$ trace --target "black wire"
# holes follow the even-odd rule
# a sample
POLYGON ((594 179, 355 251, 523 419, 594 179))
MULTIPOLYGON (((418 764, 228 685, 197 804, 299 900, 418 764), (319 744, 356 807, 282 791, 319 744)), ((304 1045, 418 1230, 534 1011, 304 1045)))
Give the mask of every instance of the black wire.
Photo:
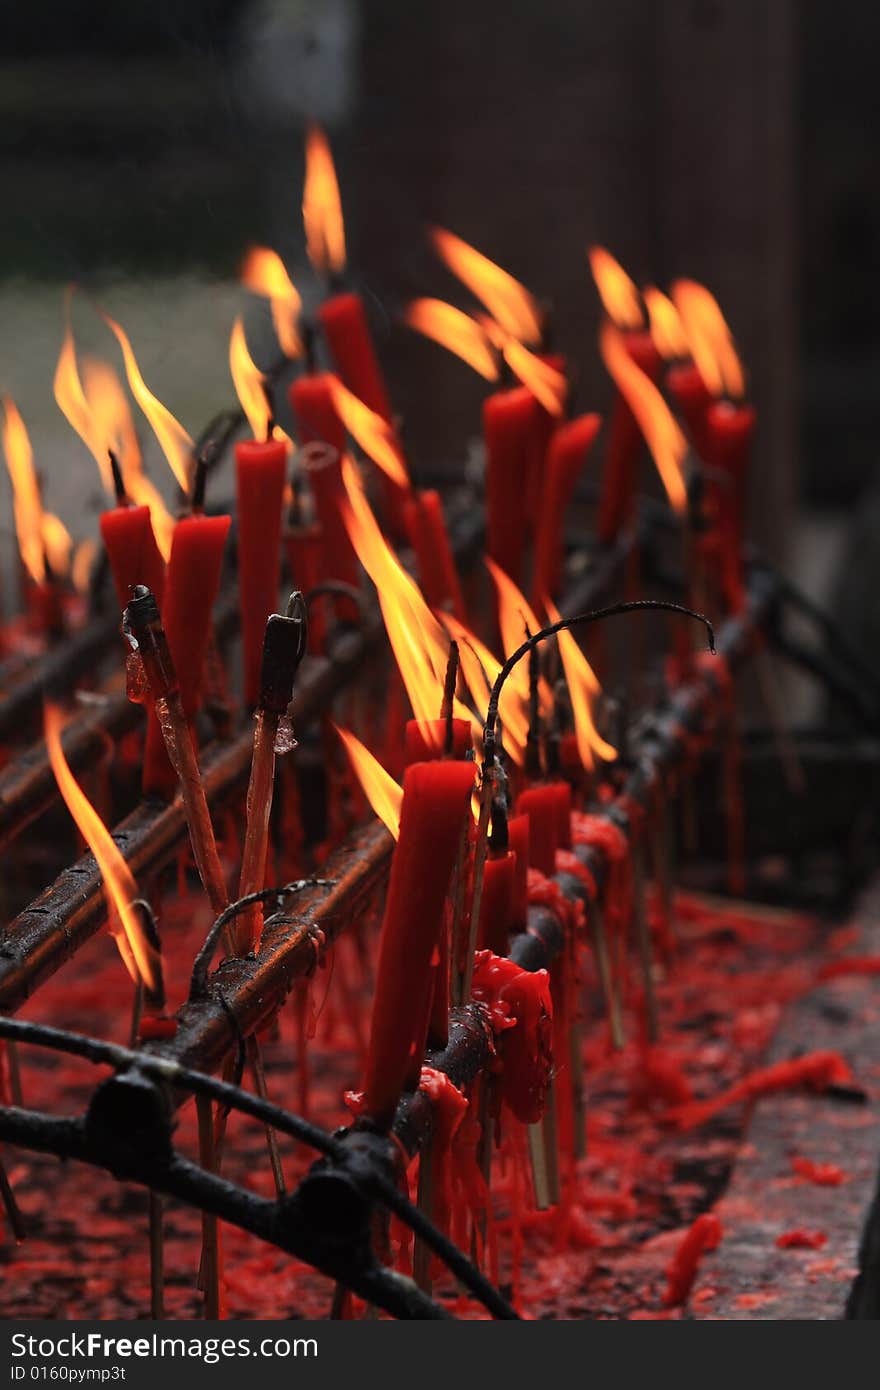
POLYGON ((118 1069, 136 1068, 145 1074, 181 1089, 208 1096, 233 1109, 248 1114, 337 1161, 344 1157, 344 1150, 339 1140, 324 1130, 262 1098, 208 1075, 183 1066, 170 1058, 124 1047, 76 1033, 19 1019, 0 1017, 0 1037, 12 1039, 81 1057, 97 1065, 106 1064, 118 1069))
POLYGON ((622 614, 638 611, 664 611, 678 613, 703 623, 707 631, 709 650, 715 652, 714 628, 710 620, 703 615, 685 606, 662 600, 638 600, 626 602, 561 619, 528 638, 504 663, 491 690, 483 731, 484 753, 484 769, 492 768, 496 760, 496 741, 495 734, 500 696, 505 682, 521 659, 536 649, 539 644, 563 630, 622 614))
POLYGON ((316 879, 297 880, 278 887, 263 889, 247 895, 229 904, 213 923, 193 963, 189 995, 190 1000, 201 997, 206 993, 209 967, 220 936, 228 923, 251 905, 277 900, 279 908, 283 899, 310 887, 333 887, 336 880, 316 879))
MULTIPOLYGON (((343 1141, 289 1111, 233 1085, 185 1067, 172 1060, 64 1030, 19 1019, 0 1017, 0 1036, 81 1057, 95 1064, 105 1064, 121 1069, 135 1067, 145 1074, 179 1088, 208 1096, 230 1109, 240 1111, 315 1149, 334 1162, 344 1166, 349 1155, 343 1141)), ((478 1269, 432 1222, 377 1171, 370 1175, 370 1187, 377 1197, 411 1228, 448 1267, 451 1273, 497 1318, 517 1318, 516 1313, 478 1269)))
POLYGON ((497 1319, 519 1320, 519 1316, 501 1293, 460 1249, 434 1225, 421 1209, 415 1205, 388 1180, 378 1175, 373 1180, 373 1187, 381 1199, 447 1266, 456 1279, 497 1319))

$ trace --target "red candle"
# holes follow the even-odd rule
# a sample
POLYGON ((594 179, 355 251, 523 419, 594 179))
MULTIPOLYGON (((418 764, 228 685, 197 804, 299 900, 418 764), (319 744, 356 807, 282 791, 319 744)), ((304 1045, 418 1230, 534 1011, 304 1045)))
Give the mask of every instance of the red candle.
MULTIPOLYGON (((394 422, 388 393, 375 352, 362 300, 356 293, 347 292, 332 296, 321 305, 318 315, 339 376, 347 387, 365 404, 390 424, 394 422)), ((404 505, 407 494, 394 480, 382 472, 380 476, 389 527, 397 540, 406 536, 404 505)))
POLYGON ((346 433, 333 405, 332 378, 329 373, 308 373, 297 378, 288 389, 288 399, 297 421, 299 442, 304 444, 314 441, 329 444, 341 454, 346 450, 346 433))
MULTIPOLYGON (((293 587, 307 595, 320 583, 324 565, 323 553, 324 545, 322 527, 317 523, 298 525, 291 525, 284 531, 284 543, 290 580, 293 587)), ((311 606, 309 614, 309 649, 313 652, 319 652, 323 646, 324 626, 323 604, 318 603, 311 606)))
POLYGON ((389 397, 374 349, 362 301, 357 293, 347 292, 335 295, 324 301, 318 311, 318 316, 339 375, 347 387, 372 410, 392 424, 392 414, 389 397))
POLYGON ((130 600, 132 585, 144 584, 150 587, 161 609, 165 582, 165 566, 155 540, 148 506, 118 506, 101 514, 99 524, 109 561, 120 608, 124 608, 130 600))
MULTIPOLYGON (((404 763, 407 767, 414 763, 429 761, 447 756, 446 749, 447 721, 443 719, 424 721, 412 719, 407 721, 405 728, 404 763)), ((452 743, 451 756, 458 759, 465 757, 472 744, 470 726, 466 720, 456 718, 452 720, 452 743)))
POLYGON ((527 532, 527 498, 532 460, 543 432, 540 415, 542 408, 528 387, 520 386, 490 394, 483 405, 483 427, 486 455, 485 487, 487 515, 487 553, 516 582, 520 577, 527 532))
POLYGON ((432 981, 432 960, 438 952, 446 899, 474 780, 474 764, 453 760, 413 764, 404 774, 400 832, 394 853, 381 933, 369 1048, 364 1083, 365 1109, 380 1125, 390 1125, 412 1059, 419 1060, 427 1027, 432 981))
MULTIPOLYGON (((162 613, 163 623, 178 679, 183 706, 188 716, 193 718, 198 708, 202 675, 211 629, 211 614, 219 590, 224 549, 231 522, 230 516, 211 517, 196 515, 181 519, 175 527, 166 579, 162 613)), ((148 724, 143 782, 145 792, 171 794, 176 786, 176 778, 168 760, 160 728, 153 713, 148 724)))
POLYGON ((708 407, 705 418, 707 442, 708 462, 723 476, 719 479, 707 478, 707 498, 715 515, 720 556, 721 584, 728 606, 737 610, 742 605, 742 546, 746 514, 748 469, 750 448, 755 426, 755 410, 749 406, 719 400, 708 407))
POLYGON ((404 504, 404 515, 408 537, 416 557, 419 585, 430 607, 450 612, 463 622, 465 618, 463 598, 446 527, 440 495, 436 490, 420 490, 407 498, 404 504))
POLYGON ((510 850, 515 856, 515 884, 512 908, 512 929, 521 930, 526 928, 528 900, 528 870, 530 859, 530 820, 528 814, 518 814, 508 821, 508 842, 510 850))
MULTIPOLYGON (((547 453, 551 439, 560 419, 539 403, 535 432, 530 453, 528 489, 526 503, 526 524, 530 533, 535 531, 541 511, 545 482, 545 472, 547 453)), ((567 367, 566 358, 560 354, 539 354, 537 359, 565 376, 567 367)))
MULTIPOLYGON (((616 393, 610 421, 597 524, 599 538, 605 544, 611 543, 631 518, 635 496, 636 468, 642 437, 637 423, 622 395, 616 393)), ((659 375, 662 359, 647 331, 630 331, 625 334, 626 349, 638 366, 655 382, 659 375)))
POLYGON ((535 547, 535 561, 532 591, 534 605, 538 606, 544 596, 556 597, 561 587, 564 517, 578 478, 601 425, 601 417, 596 414, 587 414, 558 426, 554 432, 547 451, 543 483, 537 512, 538 520, 535 547))
MULTIPOLYGON (((299 452, 300 465, 308 479, 314 503, 315 511, 323 535, 323 580, 340 581, 357 589, 361 583, 358 561, 343 520, 343 509, 347 499, 342 477, 340 453, 333 447, 311 443, 299 452)), ((356 616, 356 605, 343 599, 337 606, 338 613, 356 616)))
POLYGON ((572 800, 572 791, 570 783, 563 781, 550 783, 548 789, 553 791, 554 795, 556 811, 556 832, 558 849, 571 849, 572 845, 571 826, 572 800))
POLYGON ((243 690, 245 706, 253 707, 258 699, 263 640, 268 616, 277 610, 280 581, 280 559, 281 519, 287 460, 286 445, 281 441, 269 440, 264 442, 245 441, 235 444, 237 499, 239 588, 242 634, 243 690))
POLYGON ((542 784, 525 789, 518 797, 516 803, 517 813, 527 813, 529 818, 529 865, 549 877, 555 872, 555 855, 558 847, 559 811, 559 793, 557 784, 542 784))
POLYGON ((487 948, 497 955, 505 957, 508 953, 508 939, 513 923, 515 897, 517 890, 517 865, 516 854, 508 852, 497 857, 488 857, 485 863, 479 921, 478 940, 480 948, 487 948))
POLYGON ((695 363, 689 362, 675 365, 666 373, 666 384, 684 423, 687 434, 698 456, 705 461, 707 457, 706 413, 713 399, 695 363))

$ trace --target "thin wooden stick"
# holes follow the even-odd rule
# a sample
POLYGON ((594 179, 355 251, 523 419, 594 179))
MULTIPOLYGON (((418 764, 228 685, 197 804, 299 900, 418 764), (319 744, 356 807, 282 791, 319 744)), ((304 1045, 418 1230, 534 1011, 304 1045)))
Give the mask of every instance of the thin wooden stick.
MULTIPOLYGON (((218 1320, 220 1316, 220 1245, 218 1219, 214 1214, 202 1211, 202 1273, 204 1297, 204 1312, 206 1320, 218 1320)), ((206 1171, 215 1173, 214 1124, 212 1103, 208 1097, 196 1096, 200 1162, 206 1171)))

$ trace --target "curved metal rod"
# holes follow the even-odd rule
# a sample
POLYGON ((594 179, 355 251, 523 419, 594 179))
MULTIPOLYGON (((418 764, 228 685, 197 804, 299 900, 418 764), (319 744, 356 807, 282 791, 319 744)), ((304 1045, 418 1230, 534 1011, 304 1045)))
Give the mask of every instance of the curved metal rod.
MULTIPOLYGON (((342 1166, 350 1155, 341 1140, 298 1116, 240 1088, 185 1067, 172 1060, 53 1027, 23 1020, 0 1017, 0 1037, 75 1055, 96 1064, 108 1064, 118 1069, 135 1067, 143 1073, 183 1090, 206 1095, 314 1148, 342 1166)), ((512 1319, 518 1315, 477 1268, 415 1205, 377 1170, 369 1175, 370 1190, 417 1234, 467 1290, 497 1318, 512 1319)), ((9 1117, 10 1110, 0 1109, 0 1116, 9 1117)), ((38 1119, 51 1119, 31 1111, 38 1119)))
POLYGON ((279 887, 263 889, 247 895, 233 902, 216 918, 194 960, 190 984, 189 1001, 202 996, 206 993, 210 964, 220 936, 229 922, 249 907, 257 903, 265 903, 277 898, 279 910, 285 898, 310 887, 335 887, 336 880, 313 878, 293 881, 279 887))
MULTIPOLYGON (((367 1247, 354 1245, 337 1252, 323 1250, 316 1244, 314 1232, 297 1221, 289 1206, 260 1196, 202 1168, 174 1150, 162 1163, 136 1170, 128 1168, 117 1176, 181 1200, 251 1233, 351 1288, 355 1293, 398 1318, 439 1320, 453 1317, 414 1284, 381 1264, 367 1247)), ((106 1170, 108 1165, 91 1147, 82 1118, 53 1117, 37 1112, 0 1106, 0 1137, 3 1141, 87 1163, 106 1170)))
POLYGON ((642 611, 663 611, 681 614, 702 623, 707 631, 710 652, 715 653, 714 627, 707 617, 685 606, 663 600, 637 600, 618 603, 610 606, 560 619, 531 636, 506 659, 497 676, 491 690, 483 732, 484 754, 484 770, 492 769, 496 761, 496 727, 500 697, 505 682, 521 659, 535 650, 543 642, 561 631, 626 613, 642 611))

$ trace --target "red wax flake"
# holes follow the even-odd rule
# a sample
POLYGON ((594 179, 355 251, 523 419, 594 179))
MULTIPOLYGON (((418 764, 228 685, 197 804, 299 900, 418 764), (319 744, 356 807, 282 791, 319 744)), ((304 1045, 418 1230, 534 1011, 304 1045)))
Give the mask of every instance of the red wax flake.
POLYGON ((832 1163, 820 1163, 798 1155, 792 1157, 791 1164, 794 1171, 797 1175, 805 1180, 820 1186, 838 1186, 849 1180, 850 1175, 838 1166, 832 1163))
POLYGON ((855 956, 827 962, 820 967, 817 978, 822 981, 848 976, 880 974, 880 956, 855 956))
POLYGON ((145 1017, 141 1020, 139 1032, 139 1041, 146 1041, 167 1039, 175 1036, 177 1029, 177 1021, 173 1018, 155 1018, 145 1017))
POLYGON ((698 1125, 737 1102, 752 1100, 764 1095, 805 1086, 821 1091, 833 1084, 852 1084, 853 1077, 849 1066, 837 1052, 817 1051, 793 1060, 780 1062, 751 1072, 726 1091, 711 1100, 681 1107, 676 1114, 682 1129, 698 1125))
POLYGON ((527 972, 508 959, 496 956, 490 951, 476 952, 473 980, 473 997, 488 1008, 502 1064, 502 1088, 505 1101, 518 1119, 524 1123, 533 1123, 541 1118, 553 1064, 552 1040, 553 1010, 548 971, 527 972))
POLYGON ((817 1250, 823 1248, 827 1242, 827 1233, 820 1231, 812 1231, 801 1228, 797 1228, 779 1235, 774 1242, 779 1249, 808 1249, 817 1250))
POLYGON ((768 1291, 761 1291, 757 1292, 744 1293, 735 1297, 734 1304, 737 1308, 745 1310, 754 1309, 776 1301, 777 1295, 768 1291))
POLYGON ((718 1217, 713 1211, 699 1215, 689 1228, 680 1242, 667 1271, 668 1282, 664 1298, 665 1306, 671 1307, 685 1302, 692 1286, 700 1259, 705 1252, 716 1249, 722 1239, 722 1226, 718 1217))

